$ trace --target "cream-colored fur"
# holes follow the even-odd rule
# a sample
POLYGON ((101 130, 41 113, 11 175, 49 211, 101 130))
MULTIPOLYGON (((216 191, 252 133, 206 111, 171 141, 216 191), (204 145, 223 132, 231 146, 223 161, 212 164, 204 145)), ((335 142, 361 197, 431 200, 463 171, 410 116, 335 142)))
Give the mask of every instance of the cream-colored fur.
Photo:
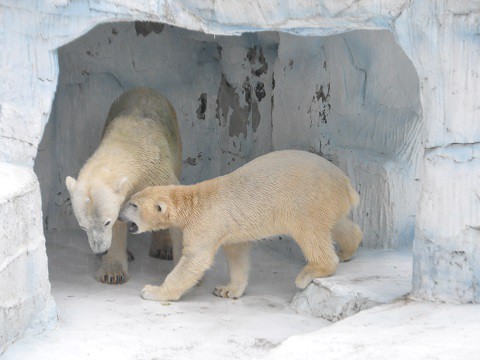
MULTIPOLYGON (((96 275, 98 281, 113 284, 124 283, 127 279, 128 266, 126 248, 126 238, 127 230, 125 224, 117 221, 119 211, 125 200, 138 191, 148 186, 178 184, 181 171, 182 148, 176 114, 168 100, 155 90, 147 88, 136 88, 121 95, 112 105, 108 114, 100 146, 84 165, 79 174, 78 181, 70 177, 66 177, 66 184, 71 196, 73 210, 80 225, 87 233, 90 245, 95 253, 103 255, 102 264, 96 275)), ((159 256, 159 252, 171 253, 171 246, 180 248, 181 234, 177 230, 169 233, 154 233, 150 255, 159 256)))
POLYGON ((317 155, 301 151, 288 150, 269 153, 254 160, 230 174, 190 186, 168 186, 147 188, 133 196, 121 212, 120 219, 134 223, 132 228, 139 232, 148 231, 175 226, 184 230, 182 258, 160 287, 146 285, 142 292, 143 298, 154 300, 177 300, 197 282, 211 265, 219 247, 223 247, 228 260, 231 281, 226 285, 216 287, 214 294, 222 297, 239 298, 247 287, 249 266, 248 261, 249 241, 281 234, 291 235, 301 248, 308 262, 296 279, 297 288, 305 288, 314 278, 330 276, 335 272, 339 259, 334 249, 334 239, 340 247, 339 253, 341 260, 348 260, 358 248, 362 238, 362 234, 357 224, 346 218, 352 208, 358 204, 359 198, 346 175, 334 165, 317 155))

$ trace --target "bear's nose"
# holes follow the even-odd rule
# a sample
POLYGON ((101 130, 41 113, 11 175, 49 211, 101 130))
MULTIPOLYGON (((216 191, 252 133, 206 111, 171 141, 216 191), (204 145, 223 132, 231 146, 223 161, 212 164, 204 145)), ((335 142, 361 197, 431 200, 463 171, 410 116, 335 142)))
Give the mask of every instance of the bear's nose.
POLYGON ((138 225, 133 222, 131 223, 130 223, 128 227, 128 231, 131 233, 136 233, 138 230, 138 225))
POLYGON ((127 221, 126 220, 123 214, 123 209, 119 214, 117 220, 123 222, 127 221))
POLYGON ((108 252, 108 250, 104 250, 106 251, 100 252, 95 253, 96 255, 103 256, 107 254, 108 252))
POLYGON ((125 222, 129 221, 128 220, 128 216, 125 214, 132 208, 137 208, 137 205, 130 203, 127 204, 122 207, 124 208, 121 208, 117 219, 120 221, 125 222))

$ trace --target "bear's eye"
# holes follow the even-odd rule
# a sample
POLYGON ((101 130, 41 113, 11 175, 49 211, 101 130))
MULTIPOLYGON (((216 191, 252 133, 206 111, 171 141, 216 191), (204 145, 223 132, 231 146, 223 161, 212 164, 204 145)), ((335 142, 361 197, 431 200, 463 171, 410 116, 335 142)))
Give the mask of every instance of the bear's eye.
POLYGON ((163 211, 162 210, 162 209, 161 205, 157 205, 156 207, 159 212, 163 211))
POLYGON ((104 226, 108 226, 111 222, 109 219, 105 224, 104 226))

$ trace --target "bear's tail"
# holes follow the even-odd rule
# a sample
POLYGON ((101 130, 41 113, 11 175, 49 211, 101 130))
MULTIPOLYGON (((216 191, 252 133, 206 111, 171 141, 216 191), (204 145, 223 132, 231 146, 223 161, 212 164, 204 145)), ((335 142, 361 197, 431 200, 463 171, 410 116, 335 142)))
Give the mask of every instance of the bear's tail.
POLYGON ((337 254, 341 262, 342 261, 348 261, 353 255, 357 250, 362 240, 363 236, 362 232, 359 226, 351 220, 346 217, 342 217, 336 224, 333 229, 333 237, 334 241, 338 244, 339 248, 337 254))

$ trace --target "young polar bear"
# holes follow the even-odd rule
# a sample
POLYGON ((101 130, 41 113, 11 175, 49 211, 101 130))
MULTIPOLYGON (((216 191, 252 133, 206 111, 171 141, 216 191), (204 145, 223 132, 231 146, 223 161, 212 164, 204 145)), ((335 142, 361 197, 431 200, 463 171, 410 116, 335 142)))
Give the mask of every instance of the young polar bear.
MULTIPOLYGON (((66 185, 71 196, 73 210, 80 226, 86 231, 91 248, 97 254, 102 255, 102 264, 96 275, 98 281, 111 284, 123 284, 127 279, 126 225, 117 220, 120 208, 131 195, 148 186, 159 185, 178 184, 181 171, 182 147, 176 114, 169 101, 154 89, 140 87, 125 92, 112 104, 107 117, 100 146, 81 169, 77 180, 71 177, 66 177, 66 185)), ((176 229, 171 229, 169 233, 154 233, 150 255, 157 256, 156 251, 165 251, 170 254, 173 246, 173 258, 179 258, 181 243, 181 233, 176 229)))
POLYGON ((201 279, 205 271, 212 265, 215 254, 221 245, 224 249, 229 265, 230 281, 227 285, 215 287, 214 295, 236 299, 242 295, 247 285, 249 269, 249 241, 281 234, 291 235, 301 248, 308 263, 296 279, 297 287, 303 289, 315 278, 329 276, 335 272, 339 259, 348 260, 358 248, 362 238, 362 232, 358 226, 346 217, 352 208, 358 204, 359 198, 346 175, 337 167, 321 157, 304 151, 287 150, 273 152, 258 158, 229 174, 189 186, 167 186, 149 187, 134 195, 120 213, 120 220, 131 222, 129 229, 136 233, 166 228, 173 226, 183 229, 183 245, 182 258, 160 287, 148 285, 141 291, 144 299, 162 301, 178 299, 201 279), (335 251, 332 236, 340 248, 338 256, 335 251))

